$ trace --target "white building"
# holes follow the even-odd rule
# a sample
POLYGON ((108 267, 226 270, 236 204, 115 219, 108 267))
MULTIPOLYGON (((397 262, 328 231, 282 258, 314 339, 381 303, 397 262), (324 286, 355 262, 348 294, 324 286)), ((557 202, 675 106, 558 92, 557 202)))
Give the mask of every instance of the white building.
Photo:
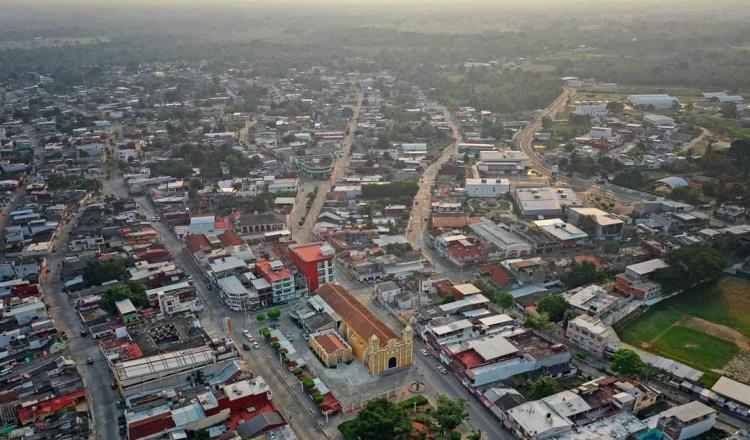
POLYGON ((527 175, 530 167, 530 162, 528 156, 521 151, 505 149, 500 151, 480 151, 480 159, 477 163, 477 168, 483 177, 496 177, 511 176, 522 177, 527 175))
POLYGON ((709 430, 714 426, 716 419, 716 411, 712 408, 698 401, 691 401, 691 402, 671 408, 659 414, 656 427, 663 431, 667 436, 673 440, 683 440, 695 437, 709 430))
POLYGON ((537 187, 539 188, 517 188, 513 194, 514 199, 520 215, 525 216, 560 216, 564 207, 579 207, 583 205, 573 190, 569 188, 537 187))
POLYGON ((665 94, 646 94, 642 95, 630 95, 625 99, 633 106, 652 107, 657 110, 669 109, 673 107, 675 103, 679 104, 679 101, 675 97, 665 94))
POLYGON ((469 225, 470 229, 479 236, 482 241, 493 246, 495 250, 490 252, 491 256, 503 259, 523 257, 531 253, 532 246, 521 238, 519 235, 511 231, 509 227, 503 224, 497 224, 488 219, 483 217, 479 223, 469 225))
POLYGON ((509 192, 510 188, 510 181, 507 179, 481 178, 483 179, 467 178, 465 185, 465 190, 468 197, 487 198, 499 197, 509 192))
POLYGON ((571 391, 567 390, 539 400, 531 401, 515 407, 507 411, 505 415, 504 425, 519 439, 528 440, 542 440, 551 438, 571 431, 574 425, 570 418, 584 413, 592 409, 582 397, 571 391))
POLYGON ((584 350, 601 356, 604 352, 609 332, 608 327, 598 318, 587 315, 580 315, 569 321, 566 331, 566 337, 584 350))

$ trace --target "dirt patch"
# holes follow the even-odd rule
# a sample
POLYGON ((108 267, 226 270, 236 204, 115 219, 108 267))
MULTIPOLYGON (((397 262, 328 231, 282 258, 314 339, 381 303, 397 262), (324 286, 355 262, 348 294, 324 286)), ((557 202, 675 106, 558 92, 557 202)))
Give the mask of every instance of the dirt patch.
POLYGON ((651 348, 651 344, 646 342, 642 342, 639 344, 640 348, 647 350, 651 348))
POLYGON ((699 346, 696 344, 690 343, 686 343, 684 346, 687 348, 696 348, 699 346))
POLYGON ((679 325, 734 343, 742 352, 749 353, 750 351, 750 340, 740 332, 724 325, 719 324, 695 317, 686 317, 678 322, 679 325))
POLYGON ((735 380, 745 383, 750 383, 750 354, 742 351, 729 361, 722 369, 722 373, 735 380))

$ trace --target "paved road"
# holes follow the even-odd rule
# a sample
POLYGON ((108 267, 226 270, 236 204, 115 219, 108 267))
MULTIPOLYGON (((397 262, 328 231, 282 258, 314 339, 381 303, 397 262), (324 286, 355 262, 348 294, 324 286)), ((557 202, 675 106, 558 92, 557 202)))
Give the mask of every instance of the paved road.
POLYGON ((540 112, 536 119, 525 127, 516 140, 516 146, 528 156, 536 172, 540 175, 549 177, 552 174, 550 168, 545 165, 541 157, 534 151, 533 146, 534 135, 542 126, 542 119, 545 117, 553 118, 566 107, 569 99, 575 96, 575 89, 565 86, 562 92, 550 105, 540 112))
MULTIPOLYGON (((332 187, 333 183, 343 178, 351 159, 351 147, 363 101, 363 94, 359 93, 357 97, 357 103, 352 117, 348 126, 348 131, 341 144, 340 156, 335 162, 330 179, 326 181, 314 184, 318 188, 318 192, 310 208, 307 212, 303 225, 292 232, 292 237, 299 243, 305 243, 309 242, 312 236, 312 229, 323 205, 326 195, 332 187)), ((303 194, 299 194, 295 206, 302 205, 293 211, 290 217, 290 225, 297 226, 300 219, 304 213, 300 209, 305 207, 307 192, 303 194)))

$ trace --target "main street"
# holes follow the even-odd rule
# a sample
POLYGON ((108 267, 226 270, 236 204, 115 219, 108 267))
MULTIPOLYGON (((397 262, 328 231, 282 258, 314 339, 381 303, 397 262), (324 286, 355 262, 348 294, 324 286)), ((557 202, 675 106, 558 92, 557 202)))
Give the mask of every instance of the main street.
POLYGON ((540 175, 550 177, 552 173, 551 169, 545 165, 541 157, 534 151, 533 142, 536 133, 542 126, 542 122, 543 118, 548 117, 554 119, 567 105, 569 101, 576 94, 576 90, 565 85, 562 92, 552 103, 539 113, 535 119, 523 129, 516 139, 516 145, 519 150, 524 152, 528 156, 534 167, 536 172, 540 175))
POLYGON ((450 113, 446 108, 445 112, 445 119, 452 132, 453 141, 450 146, 446 147, 436 161, 431 164, 424 172, 421 177, 418 190, 414 198, 406 234, 407 239, 415 249, 420 250, 425 257, 430 261, 436 272, 440 272, 452 280, 462 278, 462 274, 456 268, 441 260, 424 242, 424 236, 431 210, 432 194, 436 177, 441 167, 457 154, 458 146, 463 140, 460 130, 453 120, 450 113))
POLYGON ((342 139, 340 153, 334 164, 330 179, 321 182, 315 181, 302 186, 309 189, 311 184, 319 189, 310 207, 305 214, 304 210, 307 202, 307 196, 311 191, 299 191, 289 222, 292 229, 292 237, 299 243, 309 242, 312 235, 312 229, 324 203, 326 195, 330 190, 334 182, 343 178, 351 160, 351 148, 364 96, 361 92, 357 95, 357 101, 353 114, 347 127, 345 137, 342 139), (305 220, 302 226, 297 227, 299 220, 304 216, 305 220))

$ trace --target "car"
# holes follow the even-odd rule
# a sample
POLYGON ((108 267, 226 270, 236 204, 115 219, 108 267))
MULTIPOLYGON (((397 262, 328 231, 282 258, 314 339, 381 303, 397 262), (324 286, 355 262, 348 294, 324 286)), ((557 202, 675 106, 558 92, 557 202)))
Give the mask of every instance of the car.
POLYGON ((443 374, 447 374, 448 372, 446 368, 444 366, 440 365, 437 368, 438 371, 443 374))
POLYGON ((110 383, 110 387, 112 390, 116 390, 118 387, 118 385, 116 381, 114 381, 110 383))
POLYGON ((86 361, 88 365, 92 365, 94 363, 94 359, 90 357, 89 356, 86 360, 86 361))
POLYGON ((260 347, 260 346, 257 342, 253 342, 252 346, 253 346, 254 349, 259 349, 260 347))
POLYGON ((427 356, 429 356, 429 352, 424 348, 421 348, 419 351, 422 355, 427 356))
POLYGON ((249 350, 247 351, 251 350, 251 346, 246 341, 242 346, 244 350, 249 350))
POLYGON ((82 337, 86 337, 87 335, 87 331, 83 329, 81 330, 80 331, 80 336, 82 337))

